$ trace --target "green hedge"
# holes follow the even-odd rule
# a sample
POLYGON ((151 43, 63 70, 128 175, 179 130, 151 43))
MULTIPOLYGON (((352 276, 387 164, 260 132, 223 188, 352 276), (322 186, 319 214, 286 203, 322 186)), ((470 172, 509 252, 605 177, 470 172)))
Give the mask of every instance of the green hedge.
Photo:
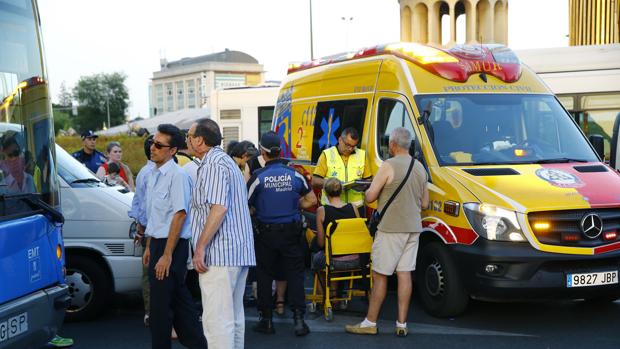
MULTIPOLYGON (((112 141, 116 141, 120 143, 122 147, 123 153, 122 161, 129 166, 134 176, 136 176, 138 172, 146 162, 146 158, 144 152, 144 141, 146 137, 142 137, 123 135, 117 136, 98 136, 96 149, 105 154, 105 148, 108 142, 112 141)), ((80 137, 76 136, 60 136, 56 138, 56 143, 68 152, 71 153, 76 151, 82 148, 82 141, 80 137)))

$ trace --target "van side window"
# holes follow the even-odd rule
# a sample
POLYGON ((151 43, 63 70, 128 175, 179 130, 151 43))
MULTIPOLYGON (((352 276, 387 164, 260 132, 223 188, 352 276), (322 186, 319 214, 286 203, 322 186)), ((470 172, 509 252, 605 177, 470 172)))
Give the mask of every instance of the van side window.
POLYGON ((377 123, 377 136, 378 154, 382 160, 388 159, 390 157, 388 147, 390 133, 397 127, 404 127, 410 131, 415 139, 415 132, 411 120, 404 104, 397 100, 385 98, 387 99, 381 99, 379 103, 377 123))
POLYGON ((317 105, 316 118, 314 124, 314 128, 311 163, 316 163, 320 155, 323 150, 337 144, 341 131, 348 127, 355 127, 359 133, 361 141, 363 135, 364 125, 368 103, 368 99, 356 99, 354 100, 347 100, 320 102, 317 105))

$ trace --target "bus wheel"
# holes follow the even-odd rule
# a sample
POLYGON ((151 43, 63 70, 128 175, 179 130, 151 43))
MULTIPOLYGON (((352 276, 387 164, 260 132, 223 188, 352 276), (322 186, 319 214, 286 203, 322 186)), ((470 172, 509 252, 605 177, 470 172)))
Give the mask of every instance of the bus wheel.
POLYGON ((454 263, 446 248, 440 242, 431 242, 423 246, 421 253, 420 260, 416 268, 417 278, 417 283, 416 287, 423 305, 427 313, 437 317, 451 317, 461 314, 467 306, 469 297, 465 291, 454 263))
POLYGON ((101 266, 96 262, 85 256, 68 256, 67 261, 67 269, 66 282, 69 287, 69 292, 71 299, 71 305, 67 308, 66 317, 68 321, 80 321, 92 319, 96 317, 103 311, 107 296, 111 293, 110 285, 107 275, 101 266))

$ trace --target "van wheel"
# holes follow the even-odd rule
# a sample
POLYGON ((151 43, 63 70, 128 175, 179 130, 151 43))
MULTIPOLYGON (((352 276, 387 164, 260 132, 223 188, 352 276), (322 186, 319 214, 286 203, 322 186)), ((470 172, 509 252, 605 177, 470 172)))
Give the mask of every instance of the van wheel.
POLYGON ((67 261, 67 269, 66 282, 69 287, 69 294, 71 298, 71 305, 67 308, 66 317, 68 321, 80 321, 93 319, 99 315, 103 310, 108 296, 111 292, 111 286, 104 270, 98 263, 87 257, 83 256, 68 256, 67 261))
POLYGON ((437 317, 452 317, 460 314, 466 309, 469 299, 469 297, 465 291, 454 263, 446 248, 441 244, 437 242, 430 242, 423 247, 417 268, 417 287, 423 306, 427 313, 437 317))

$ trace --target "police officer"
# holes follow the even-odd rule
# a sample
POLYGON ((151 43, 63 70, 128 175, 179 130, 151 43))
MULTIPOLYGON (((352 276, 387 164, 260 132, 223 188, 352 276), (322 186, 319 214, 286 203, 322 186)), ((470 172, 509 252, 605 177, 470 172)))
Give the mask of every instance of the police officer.
MULTIPOLYGON (((313 174, 312 184, 315 189, 322 189, 324 184, 324 180, 328 178, 333 177, 338 179, 345 184, 360 179, 370 179, 371 176, 370 167, 367 162, 365 151, 357 147, 360 138, 356 129, 352 127, 348 127, 343 130, 338 140, 338 144, 332 147, 323 150, 318 160, 317 165, 313 174)), ((345 187, 341 196, 341 200, 346 203, 350 203, 358 207, 362 206, 364 201, 364 193, 351 189, 345 187)), ((327 204, 327 195, 323 190, 321 198, 322 204, 327 204)))
POLYGON ((260 141, 260 151, 266 162, 265 167, 255 172, 248 182, 249 203, 253 210, 257 225, 257 234, 255 242, 257 265, 259 322, 253 329, 258 332, 270 334, 276 333, 272 321, 272 284, 278 262, 284 266, 288 287, 289 302, 294 313, 294 331, 297 336, 303 336, 309 333, 309 329, 304 320, 305 305, 304 282, 304 255, 301 237, 302 231, 300 210, 316 205, 317 199, 304 177, 294 169, 284 164, 280 159, 280 140, 276 133, 270 131, 263 134, 260 141))
POLYGON ((91 130, 89 130, 82 133, 81 137, 83 144, 83 148, 80 150, 73 153, 72 156, 83 164, 95 174, 101 165, 107 161, 107 158, 100 152, 96 150, 96 142, 98 135, 94 134, 91 130))

